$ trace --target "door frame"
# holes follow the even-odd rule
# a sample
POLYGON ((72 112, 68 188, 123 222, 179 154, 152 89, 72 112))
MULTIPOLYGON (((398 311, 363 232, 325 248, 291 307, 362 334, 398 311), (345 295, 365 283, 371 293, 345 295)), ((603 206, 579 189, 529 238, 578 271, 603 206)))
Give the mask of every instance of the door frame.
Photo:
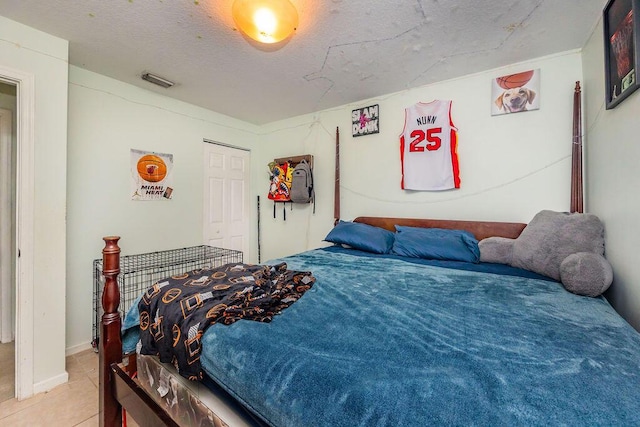
POLYGON ((34 179, 35 172, 34 161, 35 137, 35 75, 6 67, 0 65, 0 81, 16 86, 17 97, 16 120, 17 125, 16 200, 16 249, 16 330, 15 351, 16 371, 15 394, 19 401, 33 395, 34 385, 34 308, 33 304, 34 288, 34 216, 35 212, 34 191, 35 186, 34 179))

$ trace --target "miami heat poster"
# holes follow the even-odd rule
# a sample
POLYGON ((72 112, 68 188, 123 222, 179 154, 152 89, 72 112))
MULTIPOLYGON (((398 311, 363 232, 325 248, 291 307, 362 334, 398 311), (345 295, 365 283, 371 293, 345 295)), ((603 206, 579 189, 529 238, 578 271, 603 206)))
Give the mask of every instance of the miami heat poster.
POLYGON ((173 158, 173 154, 158 153, 139 150, 131 149, 131 196, 132 200, 167 200, 171 199, 173 191, 171 184, 172 178, 173 158))

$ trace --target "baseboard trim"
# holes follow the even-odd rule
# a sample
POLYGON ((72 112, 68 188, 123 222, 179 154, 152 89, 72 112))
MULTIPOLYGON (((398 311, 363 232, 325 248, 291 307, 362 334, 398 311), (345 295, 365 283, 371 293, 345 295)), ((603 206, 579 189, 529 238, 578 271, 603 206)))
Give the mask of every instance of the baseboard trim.
POLYGON ((53 377, 44 381, 34 384, 33 387, 34 394, 36 394, 49 391, 58 386, 64 384, 68 382, 68 374, 69 373, 65 372, 61 374, 53 377))
POLYGON ((86 350, 91 349, 93 348, 90 342, 81 344, 66 348, 65 353, 66 356, 68 356, 76 354, 86 350))

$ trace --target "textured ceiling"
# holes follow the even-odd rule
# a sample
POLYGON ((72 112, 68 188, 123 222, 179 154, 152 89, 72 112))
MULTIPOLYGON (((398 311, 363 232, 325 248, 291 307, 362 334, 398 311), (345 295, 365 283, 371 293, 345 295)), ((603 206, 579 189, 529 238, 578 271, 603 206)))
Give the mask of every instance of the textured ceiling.
POLYGON ((533 58, 582 47, 599 19, 605 0, 291 0, 299 11, 300 23, 296 34, 276 48, 264 48, 248 41, 237 31, 230 15, 232 0, 0 0, 0 15, 70 41, 70 63, 101 74, 255 124, 262 124, 406 89, 510 64, 533 58), (164 90, 139 78, 145 70, 177 82, 176 86, 164 90))

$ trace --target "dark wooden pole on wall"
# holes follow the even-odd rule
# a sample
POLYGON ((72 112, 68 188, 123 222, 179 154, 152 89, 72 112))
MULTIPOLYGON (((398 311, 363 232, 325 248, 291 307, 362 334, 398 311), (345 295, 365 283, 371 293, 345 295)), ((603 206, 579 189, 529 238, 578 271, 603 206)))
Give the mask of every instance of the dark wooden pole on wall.
POLYGON ((339 129, 340 128, 336 127, 336 143, 335 166, 335 178, 334 201, 334 225, 337 225, 340 219, 340 170, 339 147, 339 129))
POLYGON ((575 86, 574 97, 573 120, 572 162, 571 179, 571 206, 570 211, 573 212, 583 213, 583 190, 582 167, 582 131, 581 108, 581 90, 580 83, 578 80, 575 86))
POLYGON ((119 236, 104 237, 105 245, 103 252, 103 274, 105 278, 105 282, 102 297, 102 305, 104 312, 100 324, 99 353, 99 401, 100 427, 122 426, 122 413, 120 404, 114 399, 113 381, 110 367, 112 363, 122 362, 121 321, 119 310, 120 294, 117 281, 117 277, 120 272, 120 249, 118 245, 119 236))

